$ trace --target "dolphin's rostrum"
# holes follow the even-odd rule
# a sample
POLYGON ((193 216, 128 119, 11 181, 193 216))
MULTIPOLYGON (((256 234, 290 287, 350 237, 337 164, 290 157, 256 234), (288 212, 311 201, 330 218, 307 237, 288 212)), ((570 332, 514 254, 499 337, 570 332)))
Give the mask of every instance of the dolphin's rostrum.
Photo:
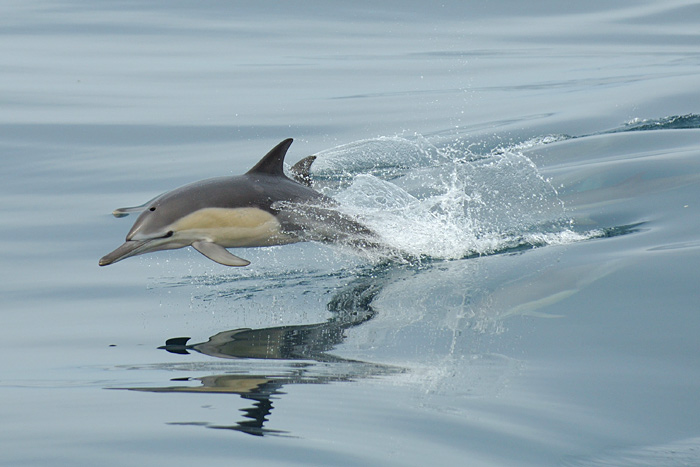
MULTIPOLYGON (((132 212, 142 212, 128 233, 123 245, 100 259, 100 266, 108 265, 129 257, 161 250, 182 248, 190 245, 214 262, 229 266, 247 266, 249 262, 230 253, 226 248, 271 246, 305 241, 337 242, 359 247, 375 246, 378 238, 373 232, 350 217, 334 209, 335 202, 311 188, 289 178, 283 173, 284 157, 293 140, 288 138, 277 145, 244 175, 214 178, 192 183, 163 194, 140 206, 116 209, 112 214, 116 217, 123 217, 132 212)), ((307 184, 310 162, 300 169, 306 173, 295 173, 297 178, 307 184)))

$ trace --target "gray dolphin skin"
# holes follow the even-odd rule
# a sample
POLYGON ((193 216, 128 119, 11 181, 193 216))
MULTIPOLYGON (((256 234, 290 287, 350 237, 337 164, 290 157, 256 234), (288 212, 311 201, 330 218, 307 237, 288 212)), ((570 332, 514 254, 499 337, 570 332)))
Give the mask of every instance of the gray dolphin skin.
POLYGON ((377 237, 373 232, 350 217, 335 210, 336 202, 308 186, 310 162, 296 168, 295 177, 306 184, 300 183, 287 177, 283 170, 285 155, 293 140, 288 138, 277 145, 244 175, 213 178, 192 183, 163 194, 140 206, 116 209, 112 214, 116 217, 122 217, 134 212, 142 212, 128 233, 124 244, 100 259, 99 266, 106 266, 129 257, 162 250, 175 249, 191 246, 209 259, 226 266, 248 266, 249 262, 230 253, 226 248, 280 245, 304 241, 341 243, 360 248, 369 247, 376 243, 377 237))

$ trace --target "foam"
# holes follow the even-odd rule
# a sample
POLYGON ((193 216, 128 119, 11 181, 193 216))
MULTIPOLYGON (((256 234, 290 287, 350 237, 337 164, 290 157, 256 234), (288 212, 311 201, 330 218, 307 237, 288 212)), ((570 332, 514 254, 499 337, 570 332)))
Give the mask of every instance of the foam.
POLYGON ((477 255, 486 255, 519 249, 576 242, 596 236, 595 232, 577 233, 555 189, 539 172, 536 166, 522 151, 537 145, 546 144, 568 138, 564 136, 550 135, 545 137, 496 149, 486 154, 476 154, 462 144, 455 143, 439 149, 422 138, 412 142, 405 138, 383 138, 360 141, 318 154, 312 172, 314 176, 325 177, 324 190, 340 202, 342 211, 356 217, 380 235, 389 246, 410 256, 437 259, 457 259, 477 255), (330 181, 332 171, 340 171, 334 182, 330 181), (376 159, 371 157, 377 148, 376 159))

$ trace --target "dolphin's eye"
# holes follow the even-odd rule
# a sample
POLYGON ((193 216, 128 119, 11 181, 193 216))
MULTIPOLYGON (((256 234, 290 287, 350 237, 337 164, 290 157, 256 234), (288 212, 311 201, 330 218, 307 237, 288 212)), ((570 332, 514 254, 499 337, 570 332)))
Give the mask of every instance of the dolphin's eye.
POLYGON ((156 210, 156 207, 152 207, 148 210, 152 212, 156 210))
POLYGON ((166 233, 162 238, 167 238, 172 237, 174 233, 173 231, 170 231, 166 233))

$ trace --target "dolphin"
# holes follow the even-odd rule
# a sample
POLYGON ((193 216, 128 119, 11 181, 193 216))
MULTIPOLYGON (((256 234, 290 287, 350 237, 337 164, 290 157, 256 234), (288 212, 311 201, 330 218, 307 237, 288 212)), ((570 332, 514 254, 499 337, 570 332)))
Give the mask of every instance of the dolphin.
POLYGON ((114 217, 122 217, 134 212, 141 212, 126 237, 125 243, 99 260, 99 266, 106 266, 129 257, 162 250, 175 249, 191 246, 211 260, 226 266, 247 266, 250 262, 231 253, 225 248, 273 246, 305 241, 333 242, 363 248, 377 244, 377 235, 359 222, 335 209, 337 203, 310 187, 308 170, 313 159, 307 158, 292 170, 297 181, 286 176, 283 169, 285 154, 293 141, 290 137, 273 148, 251 169, 243 175, 213 178, 195 182, 165 193, 139 206, 115 209, 114 217))

